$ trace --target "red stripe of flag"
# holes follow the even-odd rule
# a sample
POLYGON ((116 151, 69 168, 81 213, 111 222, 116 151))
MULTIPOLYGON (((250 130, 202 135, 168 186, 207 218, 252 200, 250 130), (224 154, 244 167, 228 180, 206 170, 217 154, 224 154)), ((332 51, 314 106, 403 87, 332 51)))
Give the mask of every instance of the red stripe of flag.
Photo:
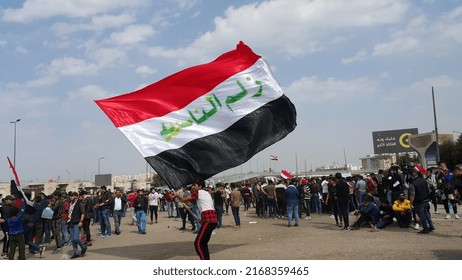
POLYGON ((252 66, 260 57, 256 54, 246 45, 241 41, 235 50, 223 54, 212 62, 185 69, 137 91, 130 93, 106 99, 94 101, 107 115, 117 128, 133 124, 149 119, 163 116, 171 112, 181 109, 199 97, 209 92, 218 85, 230 77, 252 66))

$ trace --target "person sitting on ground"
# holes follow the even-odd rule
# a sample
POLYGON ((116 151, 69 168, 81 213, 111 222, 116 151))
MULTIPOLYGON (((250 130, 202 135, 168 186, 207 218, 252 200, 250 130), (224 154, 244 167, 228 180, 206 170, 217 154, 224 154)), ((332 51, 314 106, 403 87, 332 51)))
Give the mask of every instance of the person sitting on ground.
POLYGON ((398 199, 394 201, 393 208, 395 215, 396 218, 401 229, 402 228, 409 228, 412 218, 411 204, 409 200, 405 198, 405 193, 400 191, 398 199))
POLYGON ((359 207, 359 209, 355 211, 355 215, 359 217, 358 218, 356 222, 351 226, 351 229, 358 229, 362 226, 368 224, 372 227, 375 227, 379 220, 379 207, 374 203, 373 198, 372 196, 368 196, 363 200, 363 204, 359 207))
POLYGON ((380 217, 379 221, 376 226, 377 229, 382 229, 392 224, 393 222, 394 212, 393 207, 389 204, 388 200, 384 200, 380 206, 379 209, 380 217))

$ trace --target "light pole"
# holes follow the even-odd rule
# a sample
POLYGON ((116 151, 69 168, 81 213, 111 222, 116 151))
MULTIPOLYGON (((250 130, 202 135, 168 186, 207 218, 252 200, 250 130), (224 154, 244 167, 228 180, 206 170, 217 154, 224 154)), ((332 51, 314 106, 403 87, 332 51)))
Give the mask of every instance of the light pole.
POLYGON ((104 157, 100 157, 98 160, 98 175, 100 175, 100 163, 101 159, 104 159, 106 157, 102 156, 104 157))
POLYGON ((14 124, 14 147, 13 164, 16 169, 16 126, 17 122, 18 122, 22 119, 18 119, 15 121, 10 121, 10 123, 14 124))
POLYGON ((68 181, 70 184, 70 174, 71 172, 67 170, 66 169, 66 173, 68 173, 68 181))

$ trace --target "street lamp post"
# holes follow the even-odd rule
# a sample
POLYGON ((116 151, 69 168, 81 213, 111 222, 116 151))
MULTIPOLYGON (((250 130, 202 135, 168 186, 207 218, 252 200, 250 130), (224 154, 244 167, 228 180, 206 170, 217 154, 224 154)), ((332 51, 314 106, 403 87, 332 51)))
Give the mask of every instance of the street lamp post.
POLYGON ((10 123, 14 124, 14 147, 13 164, 16 169, 16 126, 17 122, 18 122, 22 119, 18 119, 15 121, 10 121, 10 123))
POLYGON ((101 159, 104 159, 106 157, 102 156, 104 157, 100 157, 98 160, 98 176, 100 173, 100 163, 101 159))
POLYGON ((67 170, 66 169, 66 173, 68 173, 68 181, 70 184, 70 176, 71 172, 67 170))

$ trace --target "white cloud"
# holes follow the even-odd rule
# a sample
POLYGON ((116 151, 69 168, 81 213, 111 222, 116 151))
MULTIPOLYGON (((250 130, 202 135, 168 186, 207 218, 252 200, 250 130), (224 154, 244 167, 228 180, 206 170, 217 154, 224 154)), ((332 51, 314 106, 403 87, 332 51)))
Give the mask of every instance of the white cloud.
POLYGON ((49 75, 42 77, 35 80, 31 80, 26 82, 25 86, 28 88, 36 88, 49 86, 54 84, 57 83, 58 79, 57 76, 53 75, 49 75))
POLYGON ((356 62, 365 60, 367 58, 368 54, 366 50, 360 50, 355 56, 347 58, 342 59, 342 64, 348 64, 356 62))
POLYGON ((98 72, 99 68, 96 64, 92 63, 88 63, 84 60, 71 57, 66 57, 62 58, 54 59, 51 63, 47 68, 48 73, 52 75, 55 74, 59 74, 63 76, 89 76, 94 75, 98 72))
POLYGON ((95 16, 91 17, 90 22, 84 23, 66 23, 62 22, 56 23, 50 28, 59 35, 65 35, 76 32, 81 31, 101 31, 112 28, 116 28, 124 26, 130 24, 135 23, 136 19, 133 15, 129 14, 111 15, 105 15, 95 16))
POLYGON ((19 46, 17 46, 15 51, 21 54, 28 54, 29 52, 26 48, 19 46))
MULTIPOLYGON (((349 37, 344 35, 355 28, 366 29, 391 24, 402 20, 409 8, 408 1, 395 1, 391 0, 381 1, 363 1, 359 0, 349 1, 337 1, 333 0, 319 1, 289 0, 281 0, 279 1, 264 1, 258 4, 251 4, 238 7, 228 7, 223 17, 216 17, 214 21, 215 25, 213 30, 205 33, 195 40, 190 46, 176 50, 177 54, 172 56, 181 57, 179 64, 190 64, 210 59, 216 54, 229 49, 229 45, 235 44, 241 40, 252 46, 261 50, 276 50, 290 57, 299 56, 321 51, 326 48, 327 44, 334 44, 340 41, 331 39, 342 37, 342 41, 349 37)), ((165 52, 156 52, 163 56, 165 52)), ((156 53, 151 51, 151 56, 156 53)))
POLYGON ((42 116, 48 113, 42 109, 42 108, 48 105, 56 103, 57 99, 53 97, 44 95, 35 94, 19 89, 9 90, 2 90, 2 109, 0 115, 15 115, 19 112, 26 112, 28 116, 42 116))
POLYGON ((131 45, 140 43, 146 40, 151 37, 155 34, 154 28, 149 25, 133 25, 126 27, 122 32, 116 32, 112 33, 110 37, 112 42, 118 45, 131 45))
POLYGON ((420 44, 419 40, 415 38, 410 37, 406 38, 402 37, 403 38, 398 38, 390 42, 378 44, 374 46, 373 54, 371 55, 376 56, 389 55, 398 53, 407 52, 416 49, 420 44))
POLYGON ((132 8, 139 7, 148 3, 144 0, 133 0, 129 1, 121 0, 101 1, 89 0, 26 0, 20 9, 16 9, 10 8, 3 10, 3 15, 2 19, 5 21, 22 22, 26 23, 36 20, 60 16, 75 18, 82 17, 80 18, 90 17, 101 13, 105 13, 123 8, 132 8))
POLYGON ((152 75, 158 72, 156 70, 151 68, 151 67, 144 65, 145 66, 141 66, 136 69, 136 73, 143 75, 152 75))
POLYGON ((75 91, 70 92, 69 94, 70 100, 80 99, 89 100, 94 100, 106 98, 110 95, 107 91, 100 87, 96 85, 87 85, 75 91))
POLYGON ((174 50, 168 49, 168 50, 161 47, 150 47, 149 49, 148 47, 147 54, 152 57, 171 58, 169 59, 177 58, 178 56, 179 50, 174 50))
POLYGON ((453 88, 459 88, 459 90, 462 86, 462 82, 459 80, 454 79, 445 75, 441 75, 443 76, 432 77, 426 78, 420 81, 418 81, 409 86, 409 89, 413 92, 417 93, 418 94, 426 93, 430 92, 432 87, 436 88, 439 90, 453 88))
POLYGON ((341 80, 334 78, 329 78, 325 80, 322 80, 318 77, 313 76, 309 77, 304 77, 295 81, 283 91, 294 100, 297 104, 306 105, 315 102, 321 102, 345 100, 353 98, 359 98, 362 96, 377 92, 375 87, 376 83, 368 79, 364 78, 349 80, 341 80))
POLYGON ((114 48, 100 48, 96 47, 94 50, 90 51, 89 56, 92 60, 96 61, 97 64, 100 69, 105 68, 111 67, 118 64, 121 64, 127 61, 127 53, 120 49, 114 48))

